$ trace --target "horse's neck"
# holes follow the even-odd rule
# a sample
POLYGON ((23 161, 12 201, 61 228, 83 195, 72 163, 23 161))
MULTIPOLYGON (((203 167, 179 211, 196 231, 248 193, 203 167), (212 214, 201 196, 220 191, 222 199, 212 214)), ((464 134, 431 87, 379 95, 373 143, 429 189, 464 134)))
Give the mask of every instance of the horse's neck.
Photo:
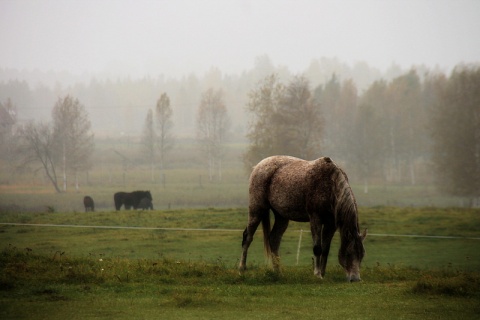
POLYGON ((348 216, 350 215, 344 215, 340 223, 337 227, 341 236, 342 241, 354 238, 355 236, 359 234, 359 229, 358 220, 356 215, 348 216))

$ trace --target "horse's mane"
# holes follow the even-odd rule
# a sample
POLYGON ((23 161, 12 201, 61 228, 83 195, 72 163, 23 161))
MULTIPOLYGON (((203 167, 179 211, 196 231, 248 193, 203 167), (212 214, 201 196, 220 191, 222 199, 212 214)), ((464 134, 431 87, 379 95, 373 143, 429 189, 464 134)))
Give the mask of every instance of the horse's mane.
POLYGON ((358 235, 359 229, 357 211, 357 206, 355 198, 351 188, 349 184, 347 175, 340 167, 333 163, 333 172, 331 177, 333 182, 333 192, 335 197, 334 206, 333 208, 337 223, 337 227, 342 231, 340 232, 355 233, 358 235), (348 230, 344 229, 348 228, 348 230))
MULTIPOLYGON (((346 174, 341 168, 334 164, 334 171, 332 175, 334 193, 335 197, 334 210, 336 225, 340 232, 341 240, 341 246, 339 252, 339 259, 344 259, 345 255, 349 252, 354 254, 358 257, 363 257, 364 253, 361 236, 359 232, 358 215, 358 211, 356 201, 350 186, 348 182, 348 178, 346 174)), ((344 262, 348 263, 348 258, 344 262)))

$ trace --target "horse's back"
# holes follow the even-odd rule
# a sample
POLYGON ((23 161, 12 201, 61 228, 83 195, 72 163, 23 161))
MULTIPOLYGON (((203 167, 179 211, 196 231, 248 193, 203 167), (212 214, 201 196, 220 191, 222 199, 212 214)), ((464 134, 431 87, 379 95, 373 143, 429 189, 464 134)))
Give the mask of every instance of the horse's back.
POLYGON ((318 207, 330 202, 332 183, 330 178, 332 169, 336 165, 328 158, 320 158, 312 161, 308 161, 294 157, 284 156, 274 156, 262 160, 253 170, 250 180, 250 206, 256 206, 269 207, 281 215, 290 219, 298 221, 309 221, 308 207, 318 207), (325 192, 318 192, 320 188, 325 192))
POLYGON ((252 172, 250 176, 249 187, 250 201, 250 205, 263 203, 267 200, 266 198, 268 191, 272 178, 278 170, 288 164, 293 163, 297 161, 303 161, 300 159, 288 156, 272 156, 262 160, 254 167, 252 172))
POLYGON ((125 196, 126 192, 118 192, 114 193, 114 200, 120 200, 125 196))
POLYGON ((317 179, 321 175, 323 180, 330 170, 324 170, 328 166, 336 167, 332 160, 327 157, 320 158, 315 160, 309 161, 289 156, 271 156, 260 161, 254 168, 250 177, 250 188, 254 191, 262 191, 257 189, 264 189, 273 183, 280 185, 284 187, 291 186, 297 189, 307 188, 309 187, 305 180, 317 179))
POLYGON ((292 163, 306 161, 301 159, 289 156, 273 156, 266 158, 259 162, 254 168, 250 177, 250 184, 255 183, 263 183, 268 180, 274 175, 277 170, 283 167, 292 163))

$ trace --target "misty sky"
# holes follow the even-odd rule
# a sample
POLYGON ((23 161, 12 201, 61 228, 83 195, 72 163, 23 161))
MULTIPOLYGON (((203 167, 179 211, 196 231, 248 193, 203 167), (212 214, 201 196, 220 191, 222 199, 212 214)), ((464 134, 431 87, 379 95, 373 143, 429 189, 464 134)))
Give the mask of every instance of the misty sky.
POLYGON ((190 1, 100 0, 0 0, 0 68, 10 68, 47 71, 66 71, 76 74, 84 73, 123 76, 164 75, 177 77, 191 73, 202 74, 214 66, 226 73, 238 73, 252 68, 256 57, 267 54, 276 66, 286 66, 293 72, 303 72, 313 59, 337 57, 340 61, 348 64, 363 61, 382 70, 395 63, 405 68, 421 64, 448 69, 462 62, 480 62, 480 0, 455 0, 353 1, 298 1, 194 0, 190 1))

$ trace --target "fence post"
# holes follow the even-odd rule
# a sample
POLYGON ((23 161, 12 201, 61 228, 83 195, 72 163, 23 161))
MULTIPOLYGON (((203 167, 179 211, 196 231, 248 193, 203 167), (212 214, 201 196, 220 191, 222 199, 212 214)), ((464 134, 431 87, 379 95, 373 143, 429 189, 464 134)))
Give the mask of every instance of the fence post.
POLYGON ((300 251, 302 239, 303 229, 301 229, 300 232, 298 244, 297 251, 296 261, 296 265, 298 265, 299 261, 300 251))

